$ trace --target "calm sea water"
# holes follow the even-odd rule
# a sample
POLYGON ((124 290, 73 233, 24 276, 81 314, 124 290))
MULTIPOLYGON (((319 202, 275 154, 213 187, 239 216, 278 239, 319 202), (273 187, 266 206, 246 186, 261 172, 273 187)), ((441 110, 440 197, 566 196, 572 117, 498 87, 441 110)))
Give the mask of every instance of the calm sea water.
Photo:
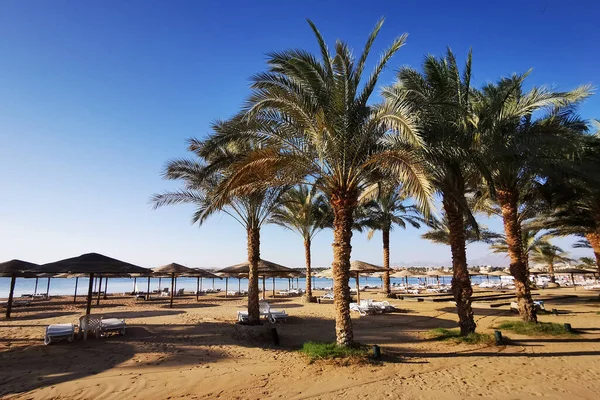
MULTIPOLYGON (((75 278, 50 278, 49 295, 73 295, 75 288, 75 278)), ((107 293, 121 293, 134 291, 134 278, 110 278, 108 282, 107 293)), ((15 286, 15 297, 28 293, 35 293, 36 278, 17 278, 15 286)), ((177 289, 183 288, 187 291, 196 291, 196 278, 182 278, 177 278, 177 289)), ((213 288, 225 290, 225 279, 215 279, 213 284, 213 279, 202 279, 202 288, 213 288)), ((166 278, 151 278, 151 290, 167 287, 170 287, 170 279, 166 278)), ((10 286, 10 278, 0 278, 0 298, 8 298, 10 286)), ((332 284, 332 279, 313 278, 313 288, 330 288, 332 284)), ((78 278, 77 295, 83 295, 87 293, 89 281, 87 278, 78 278)), ((376 278, 360 277, 360 285, 382 286, 381 279, 376 278)), ((48 278, 38 278, 37 293, 46 293, 48 286, 48 278)), ((283 290, 288 288, 288 279, 275 278, 275 290, 283 290)), ((136 282, 138 291, 145 291, 147 287, 147 278, 138 278, 136 282)), ((238 290, 238 279, 230 278, 228 284, 229 290, 238 290)), ((297 285, 294 279, 293 287, 305 288, 305 278, 300 278, 297 285)), ((272 290, 273 278, 267 278, 265 282, 266 290, 272 290)), ((486 280, 486 278, 476 276, 471 278, 473 283, 479 283, 486 280)), ((240 279, 239 284, 242 289, 247 288, 247 279, 240 279)), ((415 284, 420 283, 418 278, 409 278, 409 284, 415 284)), ((400 284, 405 280, 392 278, 390 282, 400 284)), ((450 283, 450 277, 445 277, 440 281, 444 283, 450 283)), ((355 280, 351 278, 350 283, 351 287, 355 287, 355 280)), ((498 277, 489 277, 490 281, 498 281, 498 277)), ((104 279, 101 290, 104 290, 104 279)), ((436 282, 430 278, 429 282, 436 282)), ((261 281, 258 287, 262 287, 261 281)))

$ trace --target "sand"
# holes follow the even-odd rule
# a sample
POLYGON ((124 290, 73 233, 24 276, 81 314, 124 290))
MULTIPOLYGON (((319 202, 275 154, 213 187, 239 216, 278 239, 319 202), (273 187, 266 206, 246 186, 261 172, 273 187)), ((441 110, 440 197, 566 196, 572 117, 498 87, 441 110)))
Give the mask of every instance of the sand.
MULTIPOLYGON (((455 344, 431 340, 427 332, 436 327, 455 328, 457 320, 453 304, 390 300, 402 312, 364 317, 353 314, 355 340, 367 344, 380 344, 384 357, 383 362, 344 366, 330 362, 310 362, 297 350, 306 341, 332 341, 334 337, 333 304, 304 304, 300 298, 268 299, 274 308, 284 309, 291 315, 287 323, 266 324, 261 328, 267 334, 276 327, 281 341, 278 347, 267 341, 251 340, 234 323, 236 310, 245 308, 245 298, 224 298, 223 294, 202 296, 198 303, 192 295, 177 299, 172 310, 166 301, 138 302, 129 297, 110 296, 92 311, 96 314, 126 318, 129 327, 126 335, 44 346, 42 340, 45 326, 50 323, 76 322, 84 307, 83 300, 74 306, 70 297, 60 297, 15 310, 11 320, 0 319, 0 397, 11 399, 200 399, 207 398, 240 399, 276 398, 297 399, 369 398, 428 399, 482 398, 519 399, 541 396, 559 399, 600 399, 600 299, 597 292, 567 289, 540 291, 537 298, 545 298, 547 309, 558 308, 560 315, 542 315, 539 320, 570 324, 582 332, 578 337, 527 337, 504 332, 512 340, 507 346, 455 344), (551 296, 577 294, 577 298, 551 301, 551 296)), ((493 308, 482 302, 474 304, 479 332, 491 332, 499 321, 518 319, 506 306, 493 308)), ((383 298, 372 290, 361 298, 383 298)))

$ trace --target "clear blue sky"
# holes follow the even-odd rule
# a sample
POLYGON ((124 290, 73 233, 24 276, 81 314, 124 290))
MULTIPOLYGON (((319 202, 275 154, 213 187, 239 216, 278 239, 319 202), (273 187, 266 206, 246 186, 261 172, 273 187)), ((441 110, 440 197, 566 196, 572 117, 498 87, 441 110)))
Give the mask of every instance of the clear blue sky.
MULTIPOLYGON (((331 45, 339 37, 358 50, 378 18, 386 15, 386 22, 373 51, 372 62, 396 34, 409 33, 408 44, 395 56, 380 83, 391 83, 395 69, 403 65, 418 66, 426 53, 439 55, 450 45, 461 58, 473 47, 475 80, 479 84, 508 74, 534 68, 529 84, 552 84, 566 90, 585 83, 600 85, 598 16, 600 3, 587 1, 436 2, 233 1, 0 1, 0 242, 0 261, 15 257, 40 263, 94 251, 150 267, 174 261, 194 266, 219 267, 243 261, 246 256, 245 231, 227 216, 215 216, 201 228, 190 225, 191 207, 182 206, 151 210, 148 201, 151 194, 176 186, 159 178, 166 160, 185 155, 185 138, 206 136, 212 121, 235 114, 247 93, 248 77, 264 68, 265 53, 297 46, 316 52, 315 42, 305 19, 313 19, 331 45)), ((392 262, 449 261, 450 249, 422 241, 416 229, 392 233, 392 262)), ((265 227, 262 236, 262 257, 292 266, 303 266, 302 242, 294 234, 275 227, 265 227)), ((377 263, 381 261, 380 234, 368 242, 365 235, 354 234, 353 257, 377 263)), ((331 263, 331 231, 318 236, 313 250, 315 266, 331 263)), ((600 117, 600 101, 598 95, 587 102, 580 112, 587 118, 600 117)), ((474 261, 488 255, 487 245, 469 246, 469 258, 474 261)), ((499 221, 484 221, 490 228, 501 230, 499 221)))

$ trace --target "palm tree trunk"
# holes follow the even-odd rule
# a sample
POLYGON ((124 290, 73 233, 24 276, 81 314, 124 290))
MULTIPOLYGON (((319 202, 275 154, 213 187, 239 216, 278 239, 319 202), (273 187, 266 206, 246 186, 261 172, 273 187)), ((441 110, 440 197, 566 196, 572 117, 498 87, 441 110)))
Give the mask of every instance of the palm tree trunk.
POLYGON ((553 284, 554 283, 556 282, 554 272, 553 263, 549 263, 548 267, 548 271, 550 276, 550 280, 553 284))
POLYGON ((518 210, 517 203, 518 195, 511 192, 498 190, 497 197, 501 207, 506 239, 508 247, 508 253, 510 257, 510 272, 514 279, 520 316, 525 322, 537 322, 536 310, 531 296, 528 267, 523 261, 523 247, 520 224, 518 220, 518 210))
POLYGON ((349 278, 350 270, 351 243, 353 219, 353 212, 356 205, 356 196, 348 196, 348 194, 340 196, 332 195, 330 200, 334 215, 333 230, 334 230, 333 255, 333 261, 332 265, 334 282, 333 293, 334 291, 334 302, 336 326, 336 340, 338 345, 343 346, 350 346, 353 342, 353 331, 349 308, 350 298, 349 278))
POLYGON ((461 335, 465 336, 471 333, 475 332, 476 326, 474 319, 474 315, 471 304, 472 288, 467 268, 466 245, 465 231, 463 215, 458 206, 451 200, 444 198, 443 203, 444 208, 449 224, 449 236, 451 248, 453 270, 452 289, 457 308, 461 335))
POLYGON ((597 268, 598 268, 598 272, 600 275, 600 231, 596 231, 598 232, 589 233, 585 235, 586 238, 592 247, 595 256, 597 268))
POLYGON ((310 302, 312 298, 312 291, 311 268, 311 238, 305 238, 304 243, 305 256, 306 270, 306 293, 305 298, 306 302, 310 302))
POLYGON ((383 285, 384 293, 388 296, 391 292, 390 287, 390 283, 389 262, 390 258, 389 237, 390 233, 389 229, 382 229, 383 245, 383 266, 386 270, 383 275, 383 285))
POLYGON ((248 308, 249 324, 260 324, 259 301, 259 295, 258 286, 259 282, 258 269, 258 264, 260 257, 260 228, 248 228, 247 233, 247 244, 249 268, 248 285, 248 308))

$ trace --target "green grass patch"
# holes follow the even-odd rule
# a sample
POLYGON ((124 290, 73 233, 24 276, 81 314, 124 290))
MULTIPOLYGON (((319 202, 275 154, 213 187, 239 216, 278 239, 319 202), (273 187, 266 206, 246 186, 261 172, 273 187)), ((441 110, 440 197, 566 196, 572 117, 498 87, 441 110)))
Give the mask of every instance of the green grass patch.
POLYGON ((499 324, 498 329, 508 330, 518 334, 529 336, 554 336, 575 335, 575 333, 566 330, 563 324, 544 322, 532 323, 534 322, 516 321, 504 321, 499 324))
POLYGON ((435 340, 446 341, 450 341, 454 343, 477 344, 494 344, 495 342, 493 335, 485 333, 472 333, 466 336, 460 336, 460 330, 456 329, 452 329, 436 328, 428 332, 430 337, 435 340))
POLYGON ((350 359, 358 361, 363 360, 367 360, 369 356, 369 350, 367 346, 362 346, 357 344, 350 347, 340 346, 335 343, 311 342, 306 342, 300 351, 309 357, 313 361, 321 359, 327 360, 328 359, 350 359))

